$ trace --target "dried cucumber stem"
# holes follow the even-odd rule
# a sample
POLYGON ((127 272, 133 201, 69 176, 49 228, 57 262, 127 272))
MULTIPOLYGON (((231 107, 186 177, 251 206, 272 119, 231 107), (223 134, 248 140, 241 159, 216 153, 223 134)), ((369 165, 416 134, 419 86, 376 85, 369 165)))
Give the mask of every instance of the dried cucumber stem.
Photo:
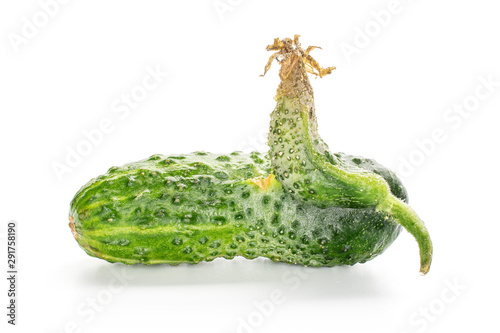
POLYGON ((281 64, 280 73, 281 80, 276 97, 277 105, 271 116, 269 139, 271 165, 276 178, 290 195, 296 199, 322 208, 331 207, 354 208, 372 208, 389 213, 414 236, 420 246, 421 264, 421 271, 424 275, 429 269, 432 256, 432 245, 427 231, 423 223, 408 205, 398 199, 392 194, 388 184, 381 176, 345 162, 336 155, 331 153, 318 134, 314 103, 313 92, 306 73, 311 73, 320 77, 331 73, 334 67, 323 68, 309 55, 309 51, 317 47, 310 47, 303 51, 298 41, 298 35, 293 39, 275 39, 274 44, 268 46, 267 50, 277 51, 270 59, 265 68, 266 73, 275 58, 281 64))

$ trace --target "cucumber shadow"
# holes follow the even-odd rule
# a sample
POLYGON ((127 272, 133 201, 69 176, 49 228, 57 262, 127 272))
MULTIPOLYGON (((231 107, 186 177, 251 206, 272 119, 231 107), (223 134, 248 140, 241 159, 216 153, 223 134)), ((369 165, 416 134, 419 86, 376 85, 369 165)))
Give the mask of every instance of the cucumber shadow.
POLYGON ((158 289, 172 287, 196 287, 205 286, 209 288, 216 284, 218 289, 224 284, 233 287, 238 284, 245 288, 260 289, 278 289, 299 299, 362 298, 378 296, 391 293, 386 283, 382 281, 379 273, 375 274, 369 264, 360 264, 349 266, 310 268, 273 262, 267 258, 247 259, 239 257, 232 260, 217 259, 212 262, 205 262, 194 265, 182 264, 177 266, 165 265, 135 265, 111 264, 103 262, 86 269, 79 274, 80 278, 76 283, 85 286, 105 287, 111 284, 121 283, 128 289, 138 288, 159 287, 158 289))

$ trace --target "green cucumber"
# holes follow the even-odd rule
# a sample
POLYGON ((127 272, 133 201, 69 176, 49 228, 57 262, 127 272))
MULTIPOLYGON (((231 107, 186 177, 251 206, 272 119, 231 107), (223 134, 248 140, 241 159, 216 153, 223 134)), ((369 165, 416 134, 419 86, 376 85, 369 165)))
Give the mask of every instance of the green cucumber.
POLYGON ((414 236, 420 247, 421 273, 428 273, 432 256, 432 246, 429 235, 423 223, 408 205, 406 191, 396 175, 372 160, 340 153, 331 153, 318 134, 312 91, 306 72, 322 76, 330 73, 334 68, 322 69, 309 55, 310 48, 302 50, 297 35, 295 39, 277 39, 267 49, 277 51, 266 66, 266 73, 275 57, 281 64, 280 75, 281 81, 276 98, 277 105, 271 116, 268 154, 236 152, 226 155, 201 152, 172 156, 156 155, 144 160, 109 169, 107 173, 91 180, 76 193, 70 205, 70 227, 79 245, 90 255, 112 262, 154 264, 196 263, 222 257, 229 259, 239 256, 249 258, 266 257, 276 261, 315 267, 322 266, 351 265, 368 261, 383 252, 397 238, 403 226, 414 236))

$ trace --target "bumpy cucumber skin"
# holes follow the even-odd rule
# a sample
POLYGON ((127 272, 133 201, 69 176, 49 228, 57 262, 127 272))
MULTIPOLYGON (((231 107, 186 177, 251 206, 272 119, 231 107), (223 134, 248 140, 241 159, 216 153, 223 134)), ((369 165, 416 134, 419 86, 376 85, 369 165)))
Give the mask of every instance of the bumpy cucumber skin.
MULTIPOLYGON (((314 204, 320 207, 367 208, 374 208, 387 200, 391 193, 387 182, 384 178, 373 172, 369 172, 354 163, 346 163, 330 152, 327 145, 323 142, 317 133, 317 125, 313 106, 301 98, 279 97, 277 101, 277 105, 271 115, 271 123, 269 135, 269 143, 273 172, 286 191, 300 200, 314 204)), ((296 65, 296 70, 300 73, 301 66, 296 65)))
MULTIPOLYGON (((70 218, 75 237, 81 247, 90 255, 112 262, 154 264, 164 263, 173 264, 210 261, 218 257, 230 259, 238 255, 251 259, 261 256, 277 261, 316 267, 321 266, 351 265, 368 261, 384 251, 399 235, 401 228, 390 215, 372 208, 319 207, 294 199, 274 178, 265 190, 249 180, 258 177, 267 178, 271 171, 270 158, 260 153, 244 154, 236 152, 229 155, 220 155, 199 152, 191 154, 176 156, 155 155, 147 159, 119 167, 113 167, 107 173, 92 180, 80 189, 71 202, 70 218)), ((344 154, 335 154, 335 158, 382 176, 387 182, 393 194, 402 200, 407 201, 406 191, 397 177, 374 161, 344 154)))

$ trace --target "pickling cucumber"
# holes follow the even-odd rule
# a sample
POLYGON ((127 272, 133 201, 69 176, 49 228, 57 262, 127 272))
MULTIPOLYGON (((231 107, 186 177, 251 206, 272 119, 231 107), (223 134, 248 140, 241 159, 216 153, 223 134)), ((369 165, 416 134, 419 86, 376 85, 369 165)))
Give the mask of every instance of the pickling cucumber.
POLYGON ((407 204, 406 190, 394 173, 370 159, 330 151, 318 134, 312 90, 306 73, 322 76, 330 73, 334 68, 321 68, 309 54, 313 47, 303 51, 296 36, 292 39, 276 40, 266 48, 276 52, 265 67, 266 73, 275 58, 281 64, 280 75, 281 81, 276 98, 277 105, 271 116, 268 152, 217 154, 198 152, 182 155, 154 155, 147 159, 110 169, 105 174, 93 179, 77 192, 70 204, 70 227, 79 245, 90 255, 112 262, 154 264, 196 263, 222 257, 229 259, 239 256, 249 258, 266 257, 276 261, 315 267, 362 264, 382 253, 397 238, 403 226, 414 236, 420 247, 421 273, 428 273, 432 257, 432 244, 424 224, 407 204))

